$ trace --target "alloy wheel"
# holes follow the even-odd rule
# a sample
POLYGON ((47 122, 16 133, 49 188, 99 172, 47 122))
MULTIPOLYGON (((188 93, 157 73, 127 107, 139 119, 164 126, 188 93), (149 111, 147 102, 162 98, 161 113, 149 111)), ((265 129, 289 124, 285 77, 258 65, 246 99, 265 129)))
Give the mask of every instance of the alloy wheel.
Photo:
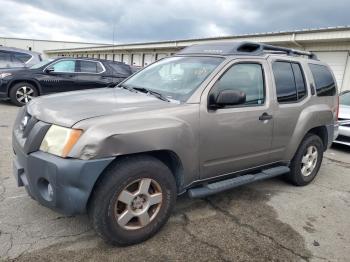
POLYGON ((124 229, 129 230, 133 230, 142 228, 146 226, 153 221, 153 220, 157 215, 161 207, 163 195, 162 190, 160 186, 155 180, 148 178, 143 178, 135 181, 126 186, 119 195, 115 204, 115 214, 117 219, 117 223, 124 229))
POLYGON ((318 151, 316 146, 312 145, 310 145, 306 150, 306 151, 302 158, 301 163, 301 172, 303 176, 310 176, 316 166, 318 157, 318 151))
POLYGON ((31 87, 27 86, 20 86, 16 92, 16 98, 19 103, 25 104, 32 100, 34 94, 34 90, 31 87))

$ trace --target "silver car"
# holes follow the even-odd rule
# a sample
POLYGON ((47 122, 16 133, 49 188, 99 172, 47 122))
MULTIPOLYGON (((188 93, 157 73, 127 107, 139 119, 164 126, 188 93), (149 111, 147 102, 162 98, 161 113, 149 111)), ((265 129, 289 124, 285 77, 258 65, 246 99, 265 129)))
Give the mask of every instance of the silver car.
POLYGON ((5 70, 11 69, 24 68, 28 68, 38 63, 43 60, 42 59, 40 53, 35 52, 16 48, 0 46, 0 72, 7 71, 5 70))
POLYGON ((348 90, 341 93, 340 92, 339 99, 339 113, 338 118, 339 130, 339 134, 334 143, 350 146, 350 90, 348 90))
POLYGON ((329 67, 317 59, 312 53, 248 42, 230 42, 190 46, 174 56, 162 59, 142 69, 114 88, 96 89, 45 96, 34 99, 20 110, 13 129, 14 173, 19 186, 24 186, 32 197, 44 206, 68 214, 88 213, 94 228, 102 238, 112 244, 125 245, 136 244, 153 236, 165 223, 173 210, 177 195, 186 193, 193 198, 201 198, 246 184, 282 175, 286 176, 294 185, 304 186, 312 182, 320 169, 324 151, 332 144, 337 113, 337 89, 334 77, 329 67))

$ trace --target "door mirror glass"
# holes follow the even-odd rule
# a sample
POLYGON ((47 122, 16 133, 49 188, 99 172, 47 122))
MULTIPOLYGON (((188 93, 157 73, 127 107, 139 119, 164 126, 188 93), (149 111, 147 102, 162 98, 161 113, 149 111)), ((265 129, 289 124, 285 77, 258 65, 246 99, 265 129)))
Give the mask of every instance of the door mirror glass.
POLYGON ((246 101, 246 95, 243 91, 235 90, 223 90, 218 93, 218 94, 214 99, 214 103, 212 103, 212 106, 217 107, 233 106, 235 105, 244 104, 246 101))

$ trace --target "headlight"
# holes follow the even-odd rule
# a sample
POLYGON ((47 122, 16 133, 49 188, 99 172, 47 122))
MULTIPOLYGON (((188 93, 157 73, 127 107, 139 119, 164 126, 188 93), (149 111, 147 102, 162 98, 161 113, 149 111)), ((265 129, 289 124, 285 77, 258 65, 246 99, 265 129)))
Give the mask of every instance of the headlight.
POLYGON ((13 74, 11 73, 0 73, 0 79, 2 79, 8 76, 11 76, 13 74))
POLYGON ((82 133, 82 130, 67 128, 55 125, 52 125, 47 132, 41 144, 40 149, 42 151, 56 155, 65 158, 71 150, 78 140, 82 133))

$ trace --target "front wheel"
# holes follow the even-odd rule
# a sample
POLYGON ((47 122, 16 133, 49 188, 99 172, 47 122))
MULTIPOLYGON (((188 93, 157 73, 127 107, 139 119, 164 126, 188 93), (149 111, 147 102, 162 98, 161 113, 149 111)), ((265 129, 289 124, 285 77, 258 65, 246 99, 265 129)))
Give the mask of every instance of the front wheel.
POLYGON ((11 87, 9 95, 12 103, 18 106, 23 106, 35 97, 38 96, 38 92, 36 88, 31 84, 23 82, 19 83, 18 83, 11 87))
POLYGON ((116 163, 106 171, 103 178, 98 183, 95 188, 89 205, 88 212, 94 228, 100 236, 108 242, 115 245, 129 245, 141 242, 151 237, 158 232, 168 219, 175 204, 176 196, 176 184, 173 176, 169 168, 160 161, 152 157, 144 156, 138 157, 126 158, 116 163))
POLYGON ((323 143, 320 137, 316 135, 312 134, 308 134, 304 139, 298 149, 290 165, 291 171, 288 175, 288 179, 295 185, 299 186, 303 186, 309 184, 316 176, 318 172, 322 162, 323 156, 323 143))

